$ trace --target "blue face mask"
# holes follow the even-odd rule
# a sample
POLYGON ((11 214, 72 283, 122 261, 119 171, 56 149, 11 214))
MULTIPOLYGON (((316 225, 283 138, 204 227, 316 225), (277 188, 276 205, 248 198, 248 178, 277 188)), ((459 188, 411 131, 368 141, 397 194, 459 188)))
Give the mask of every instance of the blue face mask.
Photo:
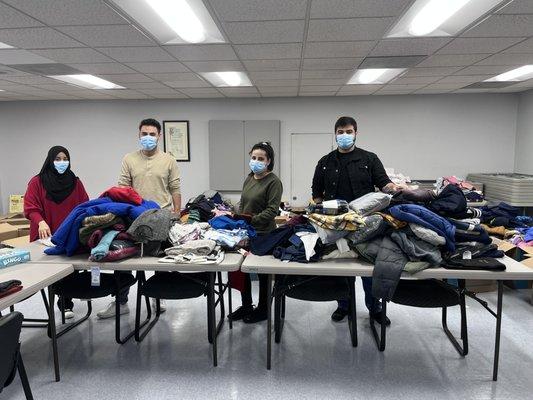
POLYGON ((157 139, 156 137, 147 135, 148 136, 142 136, 140 139, 140 145, 142 149, 146 151, 150 151, 155 149, 157 145, 157 139))
POLYGON ((69 165, 69 161, 54 161, 54 166, 57 171, 59 174, 63 174, 67 169, 69 165))
POLYGON ((355 135, 344 133, 343 134, 337 135, 336 136, 336 141, 338 145, 339 148, 343 150, 347 150, 351 148, 354 144, 355 142, 355 135))
POLYGON ((251 159, 249 163, 249 166, 253 173, 255 174, 259 174, 265 171, 267 167, 266 164, 266 163, 256 160, 251 159))

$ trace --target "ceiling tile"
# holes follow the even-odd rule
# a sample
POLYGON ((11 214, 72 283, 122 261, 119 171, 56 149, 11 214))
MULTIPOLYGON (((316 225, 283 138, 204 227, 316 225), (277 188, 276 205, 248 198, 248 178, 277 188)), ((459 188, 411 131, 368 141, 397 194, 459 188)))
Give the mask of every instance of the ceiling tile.
POLYGON ((118 63, 95 63, 79 64, 73 63, 68 65, 90 74, 121 74, 134 73, 137 72, 128 67, 118 63))
POLYGON ((315 92, 329 92, 333 91, 335 92, 339 90, 341 86, 342 85, 332 85, 334 86, 328 85, 309 85, 307 86, 300 86, 300 93, 315 92))
POLYGON ((196 61, 192 62, 183 62, 187 67, 195 71, 202 72, 232 71, 244 71, 244 67, 242 65, 240 61, 196 61))
POLYGON ((384 86, 382 85, 348 85, 344 86, 339 90, 338 95, 345 95, 343 96, 352 95, 360 95, 371 94, 380 89, 384 86))
POLYGON ((220 19, 224 21, 248 21, 304 19, 306 14, 307 0, 234 0, 230 1, 226 0, 210 0, 210 4, 212 5, 220 19))
POLYGON ((173 90, 158 82, 137 82, 135 83, 129 83, 128 86, 130 89, 134 89, 144 91, 149 89, 152 90, 173 90))
POLYGON ((26 49, 54 48, 84 47, 82 44, 74 40, 51 28, 44 27, 46 28, 31 28, 9 29, 0 29, 0 42, 19 48, 26 49))
POLYGON ((234 46, 239 56, 242 60, 252 60, 256 59, 260 60, 267 59, 286 59, 284 58, 295 59, 301 57, 302 47, 302 43, 282 43, 278 44, 262 44, 240 45, 234 46))
POLYGON ((224 23, 225 30, 230 40, 234 44, 261 43, 282 43, 299 42, 303 40, 304 28, 304 20, 293 20, 291 21, 275 21, 253 22, 236 22, 224 23))
POLYGON ((323 59, 304 59, 303 64, 303 70, 329 70, 338 69, 342 70, 353 69, 357 68, 360 63, 362 62, 363 58, 327 58, 323 59))
POLYGON ((106 93, 114 97, 124 99, 146 99, 150 98, 150 96, 133 90, 115 89, 117 90, 110 90, 106 91, 106 93))
POLYGON ((510 15, 496 14, 491 16, 479 24, 463 34, 464 37, 508 37, 513 36, 518 37, 533 36, 533 14, 517 15, 510 15))
POLYGON ((334 96, 336 93, 336 91, 326 91, 322 92, 300 92, 299 96, 308 97, 328 96, 334 96))
POLYGON ((491 76, 483 75, 478 75, 462 76, 458 75, 456 76, 455 75, 451 76, 445 77, 437 82, 437 84, 452 83, 464 83, 465 85, 468 84, 482 81, 490 77, 491 76))
POLYGON ((296 79, 288 80, 290 79, 253 79, 253 81, 256 86, 265 87, 297 87, 298 85, 298 80, 296 79))
POLYGON ((15 28, 34 27, 43 26, 43 24, 36 20, 31 18, 24 14, 5 4, 0 4, 0 28, 15 28))
POLYGON ((359 66, 359 68, 409 68, 418 65, 422 60, 426 59, 426 55, 420 56, 385 56, 369 57, 365 58, 363 62, 359 66))
POLYGON ((183 89, 179 91, 191 97, 224 97, 219 91, 213 88, 193 88, 189 89, 183 89))
POLYGON ((496 53, 524 39, 525 38, 457 38, 436 53, 438 54, 464 54, 487 53, 496 53))
POLYGON ((289 92, 268 92, 266 93, 261 93, 262 97, 274 98, 279 97, 296 97, 297 95, 297 91, 296 94, 289 92))
POLYGON ((147 75, 156 80, 161 81, 169 81, 190 80, 194 80, 199 79, 198 75, 194 73, 190 72, 186 72, 182 73, 148 73, 147 75))
MULTIPOLYGON (((153 79, 142 74, 111 74, 107 75, 100 75, 101 78, 108 80, 114 83, 122 84, 137 83, 155 83, 153 79)), ((128 88, 132 88, 129 86, 128 84, 128 88)))
POLYGON ((302 72, 302 78, 313 79, 347 79, 353 75, 353 69, 348 70, 307 70, 302 72))
POLYGON ((368 17, 391 17, 398 16, 411 0, 324 0, 313 0, 311 7, 311 18, 345 18, 368 17))
POLYGON ((441 78, 439 77, 406 77, 402 76, 394 81, 394 84, 429 84, 435 82, 441 78))
POLYGON ((533 38, 530 38, 506 50, 504 50, 504 53, 533 53, 533 38))
POLYGON ((257 95, 259 94, 256 88, 254 87, 241 87, 243 88, 237 87, 229 87, 227 88, 219 88, 219 91, 223 93, 224 95, 228 96, 240 94, 253 94, 257 95))
POLYGON ((393 18, 355 18, 353 19, 339 19, 311 20, 309 23, 309 28, 307 40, 319 42, 326 41, 345 41, 374 40, 381 39, 394 20, 393 18))
POLYGON ((249 74, 251 78, 256 80, 275 79, 298 79, 299 75, 299 71, 251 71, 249 74))
POLYGON ((273 86, 258 86, 257 88, 261 93, 262 94, 268 94, 272 93, 279 94, 288 94, 297 95, 298 91, 298 87, 273 86))
POLYGON ((148 62, 128 63, 125 64, 141 73, 172 73, 189 72, 189 69, 181 63, 176 61, 172 62, 148 62))
POLYGON ((430 89, 422 88, 412 93, 412 94, 423 95, 442 94, 448 93, 452 91, 453 90, 445 89, 430 89))
POLYGON ((501 73, 513 69, 508 66, 485 66, 475 65, 473 66, 467 67, 455 73, 455 75, 481 75, 486 74, 493 75, 501 73))
POLYGON ((498 14, 533 14, 533 2, 530 0, 514 0, 509 4, 502 9, 498 11, 498 14))
POLYGON ((5 2, 51 26, 64 25, 115 24, 128 23, 100 0, 57 0, 49 1, 41 0, 37 1, 33 0, 5 0, 5 2))
POLYGON ((50 84, 57 83, 57 80, 50 78, 34 75, 30 75, 32 76, 16 77, 11 77, 13 76, 5 77, 4 79, 11 82, 30 85, 37 84, 50 84))
POLYGON ((437 83, 431 84, 425 87, 425 89, 433 89, 451 90, 458 89, 464 86, 466 82, 452 82, 448 83, 437 83))
POLYGON ((168 86, 175 88, 205 88, 210 87, 212 86, 208 83, 198 78, 197 79, 185 80, 164 81, 164 83, 168 86))
POLYGON ((300 59, 282 59, 280 60, 244 60, 243 63, 245 67, 248 71, 259 71, 282 70, 294 70, 299 69, 300 65, 300 59))
POLYGON ((31 52, 61 63, 94 63, 115 62, 112 59, 98 52, 91 48, 72 48, 68 49, 56 49, 34 50, 31 52))
POLYGON ((446 38, 417 38, 415 39, 388 39, 379 41, 375 48, 371 51, 370 56, 393 56, 416 55, 428 55, 433 53, 442 47, 452 39, 446 38))
POLYGON ((397 84, 397 80, 396 79, 393 83, 385 85, 381 90, 393 91, 397 91, 416 90, 426 86, 427 85, 422 83, 418 84, 397 84))
POLYGON ((143 93, 150 95, 163 95, 165 94, 169 95, 174 94, 179 94, 179 92, 174 89, 166 87, 167 88, 156 88, 136 89, 136 90, 143 93))
POLYGON ((91 47, 118 46, 148 46, 156 44, 131 25, 104 25, 102 26, 72 26, 57 28, 61 31, 70 36, 91 47))
POLYGON ((347 80, 345 79, 301 79, 300 84, 303 86, 323 85, 327 85, 336 86, 343 85, 345 84, 347 80))
POLYGON ((172 94, 151 94, 150 96, 157 99, 184 99, 189 97, 181 93, 176 92, 172 94))
POLYGON ((204 45, 186 45, 166 46, 162 47, 169 52, 180 61, 197 61, 230 60, 236 60, 238 59, 231 45, 221 44, 208 44, 204 45))
POLYGON ((529 64, 533 64, 533 54, 517 54, 501 53, 489 57, 475 64, 477 65, 509 66, 520 66, 529 64))
POLYGON ((45 64, 53 62, 53 61, 47 58, 42 57, 25 50, 7 49, 5 50, 0 50, 0 64, 10 65, 13 64, 45 64))
POLYGON ((419 64, 418 63, 418 67, 435 67, 458 66, 467 66, 473 64, 478 61, 490 55, 491 54, 465 54, 463 55, 435 55, 431 56, 419 64))
POLYGON ((408 70, 403 76, 406 77, 441 76, 449 75, 460 70, 463 67, 422 67, 420 68, 416 67, 408 70))
POLYGON ((355 41, 351 42, 307 42, 305 49, 305 58, 339 58, 362 57, 366 56, 372 48, 376 42, 374 41, 355 41))
POLYGON ((172 61, 176 61, 173 57, 160 47, 154 46, 148 47, 109 47, 97 48, 97 50, 109 56, 119 62, 149 62, 172 61))

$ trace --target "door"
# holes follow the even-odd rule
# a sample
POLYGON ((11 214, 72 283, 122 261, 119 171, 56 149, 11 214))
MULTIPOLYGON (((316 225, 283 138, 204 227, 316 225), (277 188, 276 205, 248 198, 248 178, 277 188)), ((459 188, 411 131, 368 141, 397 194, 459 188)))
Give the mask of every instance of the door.
POLYGON ((319 160, 325 155, 333 150, 334 146, 334 135, 330 133, 292 133, 291 138, 291 205, 298 207, 307 206, 312 198, 311 186, 315 168, 319 160))

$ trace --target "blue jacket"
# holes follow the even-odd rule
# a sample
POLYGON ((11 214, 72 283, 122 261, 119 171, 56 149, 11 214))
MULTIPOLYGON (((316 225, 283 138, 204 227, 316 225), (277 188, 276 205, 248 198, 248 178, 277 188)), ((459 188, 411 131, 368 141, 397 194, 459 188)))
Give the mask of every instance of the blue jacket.
POLYGON ((75 253, 79 246, 79 232, 83 220, 87 217, 111 213, 117 216, 125 217, 134 220, 145 211, 149 209, 160 209, 159 205, 152 201, 143 200, 142 205, 136 206, 131 204, 114 202, 109 197, 103 197, 86 202, 73 209, 69 215, 63 222, 52 237, 52 242, 57 246, 46 249, 45 253, 49 255, 54 255, 65 254, 70 257, 75 253))
POLYGON ((446 247, 451 251, 455 251, 455 227, 447 220, 422 206, 411 204, 404 204, 391 207, 389 210, 390 214, 397 219, 402 221, 415 223, 434 231, 446 239, 446 247))
POLYGON ((256 237, 256 232, 254 228, 244 220, 235 220, 229 217, 230 216, 222 216, 216 217, 209 220, 209 223, 213 229, 222 229, 229 230, 240 229, 246 229, 250 238, 256 237))

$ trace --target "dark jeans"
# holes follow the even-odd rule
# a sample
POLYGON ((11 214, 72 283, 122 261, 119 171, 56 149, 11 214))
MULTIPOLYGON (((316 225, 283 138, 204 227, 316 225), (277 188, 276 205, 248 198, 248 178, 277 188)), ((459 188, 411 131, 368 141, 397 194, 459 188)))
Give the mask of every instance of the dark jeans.
MULTIPOLYGON (((259 280, 259 297, 258 308, 266 310, 267 306, 267 294, 268 276, 265 274, 258 274, 259 280)), ((249 274, 245 274, 245 285, 244 289, 241 293, 242 305, 245 306, 251 306, 253 302, 252 297, 251 279, 249 274)))
MULTIPOLYGON (((72 310, 74 306, 74 304, 71 298, 64 298, 65 310, 72 310)), ((61 301, 62 297, 59 297, 57 304, 58 309, 61 310, 61 301)))
MULTIPOLYGON (((116 296, 116 301, 117 301, 122 305, 126 304, 128 301, 128 299, 130 288, 129 286, 120 290, 116 296)), ((122 272, 119 273, 123 274, 129 274, 132 272, 130 271, 126 271, 122 272)))
MULTIPOLYGON (((372 294, 372 277, 362 277, 362 283, 365 294, 365 302, 366 306, 370 313, 375 313, 381 311, 381 304, 380 300, 373 297, 372 294)), ((348 300, 339 300, 338 303, 339 308, 348 309, 348 300)))

